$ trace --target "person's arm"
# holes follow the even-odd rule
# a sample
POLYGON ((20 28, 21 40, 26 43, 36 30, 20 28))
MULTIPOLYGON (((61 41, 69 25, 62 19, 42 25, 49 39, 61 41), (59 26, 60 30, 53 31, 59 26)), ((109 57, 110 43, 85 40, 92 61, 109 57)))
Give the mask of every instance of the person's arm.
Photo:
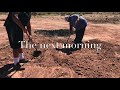
POLYGON ((27 25, 27 29, 30 36, 32 35, 31 30, 31 25, 30 20, 27 25))
POLYGON ((71 34, 73 31, 73 27, 71 23, 72 22, 69 22, 70 30, 71 34))
POLYGON ((29 34, 29 36, 28 34, 29 40, 32 44, 33 43, 31 30, 31 25, 30 20, 27 25, 27 30, 29 34))
POLYGON ((70 30, 70 34, 73 34, 75 30, 75 29, 71 22, 69 22, 70 30))
POLYGON ((70 19, 69 23, 70 29, 70 33, 73 34, 75 30, 75 27, 78 21, 78 16, 72 16, 70 19))
POLYGON ((10 15, 11 16, 13 21, 26 33, 27 33, 27 30, 26 29, 21 22, 16 15, 18 15, 19 12, 17 13, 12 12, 10 15))

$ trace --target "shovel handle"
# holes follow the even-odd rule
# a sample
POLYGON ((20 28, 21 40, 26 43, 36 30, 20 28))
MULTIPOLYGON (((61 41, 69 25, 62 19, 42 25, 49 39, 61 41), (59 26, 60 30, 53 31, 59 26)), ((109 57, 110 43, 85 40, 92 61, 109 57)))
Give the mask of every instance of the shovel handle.
POLYGON ((30 34, 29 36, 27 32, 26 34, 29 39, 30 39, 30 34))
POLYGON ((31 40, 30 36, 27 32, 26 34, 27 36, 29 40, 29 41, 33 43, 31 40))

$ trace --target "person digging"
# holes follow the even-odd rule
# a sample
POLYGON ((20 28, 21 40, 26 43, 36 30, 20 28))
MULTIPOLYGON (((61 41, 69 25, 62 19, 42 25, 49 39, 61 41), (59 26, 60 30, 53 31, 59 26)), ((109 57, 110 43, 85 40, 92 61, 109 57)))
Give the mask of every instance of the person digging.
POLYGON ((65 16, 65 21, 69 22, 69 26, 70 30, 69 28, 71 34, 73 34, 75 31, 76 37, 74 40, 73 48, 72 46, 70 49, 70 51, 73 51, 81 49, 81 45, 79 48, 77 47, 74 47, 75 44, 77 46, 77 44, 81 44, 82 42, 83 37, 87 26, 87 21, 84 17, 79 15, 80 14, 72 14, 74 15, 69 15, 65 16))
POLYGON ((19 43, 19 41, 23 41, 23 32, 26 33, 30 34, 29 35, 29 38, 32 42, 31 27, 30 21, 31 17, 31 12, 9 12, 7 19, 5 21, 4 25, 6 29, 8 36, 10 45, 13 50, 13 54, 14 60, 13 58, 14 62, 14 66, 17 67, 19 66, 20 68, 20 63, 26 63, 29 61, 25 59, 22 48, 21 47, 21 43, 19 43))

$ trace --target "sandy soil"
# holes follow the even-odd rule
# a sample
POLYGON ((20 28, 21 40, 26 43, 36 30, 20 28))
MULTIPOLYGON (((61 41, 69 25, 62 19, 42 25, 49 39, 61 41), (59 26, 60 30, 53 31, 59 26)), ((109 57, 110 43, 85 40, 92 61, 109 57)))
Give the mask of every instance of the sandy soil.
MULTIPOLYGON (((30 60, 27 64, 23 64, 22 66, 23 70, 14 70, 12 66, 13 62, 12 57, 12 51, 9 46, 5 46, 9 44, 8 41, 7 34, 4 27, 3 26, 4 21, 3 19, 7 17, 5 16, 0 16, 2 19, 0 22, 0 37, 1 35, 0 44, 0 77, 3 78, 120 78, 120 24, 104 23, 97 23, 97 24, 91 21, 88 21, 88 26, 86 30, 85 35, 83 39, 84 44, 100 44, 101 42, 101 48, 102 49, 97 52, 95 48, 92 49, 88 48, 83 48, 79 50, 72 52, 72 54, 68 55, 66 54, 68 53, 63 50, 57 50, 51 46, 51 47, 43 49, 44 48, 39 48, 39 50, 43 52, 42 53, 39 57, 33 58, 32 59, 32 54, 35 49, 24 49, 24 51, 26 58, 30 60)), ((45 16, 41 17, 32 17, 31 23, 32 25, 33 41, 41 43, 39 44, 50 43, 58 43, 62 44, 67 41, 68 35, 68 23, 64 21, 64 17, 60 16, 45 16)), ((75 37, 75 35, 71 35, 69 42, 71 44, 75 37)))

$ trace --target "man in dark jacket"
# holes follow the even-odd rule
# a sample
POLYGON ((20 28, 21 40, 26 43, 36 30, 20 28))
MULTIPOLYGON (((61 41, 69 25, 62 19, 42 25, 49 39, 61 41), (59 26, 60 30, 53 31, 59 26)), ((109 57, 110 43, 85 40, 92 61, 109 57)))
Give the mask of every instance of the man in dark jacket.
POLYGON ((31 39, 31 23, 30 25, 31 13, 29 12, 9 12, 8 16, 4 24, 5 27, 7 32, 11 48, 13 49, 14 65, 16 66, 20 66, 19 62, 20 63, 27 63, 28 61, 29 60, 25 60, 25 58, 23 54, 23 51, 21 47, 21 43, 18 41, 23 41, 23 32, 26 33, 28 32, 30 36, 31 39))

